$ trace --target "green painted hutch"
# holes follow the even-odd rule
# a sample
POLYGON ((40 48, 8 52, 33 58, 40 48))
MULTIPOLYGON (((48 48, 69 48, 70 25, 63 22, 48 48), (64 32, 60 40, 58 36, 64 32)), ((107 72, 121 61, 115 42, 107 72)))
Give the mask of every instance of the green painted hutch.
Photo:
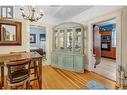
POLYGON ((83 35, 84 29, 82 25, 78 23, 70 22, 66 23, 65 23, 55 26, 53 29, 53 50, 51 56, 51 66, 63 69, 72 71, 79 72, 83 73, 84 71, 84 61, 83 44, 83 35))

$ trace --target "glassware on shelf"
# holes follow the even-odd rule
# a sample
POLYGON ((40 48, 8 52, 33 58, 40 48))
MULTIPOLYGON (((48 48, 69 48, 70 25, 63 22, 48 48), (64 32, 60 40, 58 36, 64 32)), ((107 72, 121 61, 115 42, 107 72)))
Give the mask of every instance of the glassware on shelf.
POLYGON ((61 26, 63 27, 59 27, 55 28, 54 35, 55 39, 54 37, 55 43, 54 42, 55 45, 54 46, 56 50, 63 51, 68 51, 72 52, 81 53, 82 47, 82 43, 81 45, 82 41, 82 32, 83 28, 79 26, 74 27, 70 26, 61 26))
POLYGON ((64 49, 64 30, 60 30, 59 35, 59 47, 60 49, 64 49))
POLYGON ((59 42, 58 35, 58 31, 55 31, 55 48, 57 49, 59 46, 59 42))
POLYGON ((73 42, 73 33, 72 29, 67 29, 67 46, 66 46, 68 50, 72 51, 73 44, 72 40, 73 42))
POLYGON ((81 40, 81 28, 77 28, 75 32, 75 40, 74 45, 75 51, 80 51, 81 47, 81 42, 80 44, 81 40))

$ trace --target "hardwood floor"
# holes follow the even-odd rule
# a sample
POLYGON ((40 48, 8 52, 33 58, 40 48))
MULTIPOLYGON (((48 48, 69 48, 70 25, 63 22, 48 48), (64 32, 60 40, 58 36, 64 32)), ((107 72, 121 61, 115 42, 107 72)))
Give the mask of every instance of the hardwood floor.
MULTIPOLYGON (((82 89, 89 81, 94 80, 104 85, 109 89, 115 89, 115 82, 105 78, 95 73, 86 71, 83 73, 82 74, 80 73, 73 72, 60 69, 56 68, 54 68, 50 66, 43 65, 42 70, 42 87, 45 91, 45 89, 50 89, 50 90, 54 89, 58 90, 57 89, 82 89)), ((32 85, 33 89, 39 89, 39 86, 37 81, 34 81, 32 85)), ((2 89, 8 89, 6 84, 5 82, 5 87, 2 89)))
POLYGON ((103 58, 102 56, 101 60, 102 59, 101 63, 97 65, 96 64, 96 68, 93 68, 93 72, 95 72, 110 79, 114 81, 116 81, 116 60, 111 59, 107 58, 103 58))
POLYGON ((52 66, 43 66, 42 71, 42 88, 45 89, 80 89, 84 87, 89 81, 94 80, 104 85, 108 88, 111 89, 115 89, 115 82, 105 78, 95 73, 91 72, 85 71, 85 73, 77 73, 73 72, 60 69, 51 67, 52 66))

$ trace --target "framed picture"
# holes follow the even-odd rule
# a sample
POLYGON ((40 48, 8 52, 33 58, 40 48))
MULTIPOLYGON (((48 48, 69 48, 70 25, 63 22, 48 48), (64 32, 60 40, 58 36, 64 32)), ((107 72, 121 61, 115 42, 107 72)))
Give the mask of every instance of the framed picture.
POLYGON ((30 43, 36 43, 36 34, 30 34, 30 43))
POLYGON ((46 35, 44 34, 40 34, 40 41, 45 41, 46 39, 46 35))

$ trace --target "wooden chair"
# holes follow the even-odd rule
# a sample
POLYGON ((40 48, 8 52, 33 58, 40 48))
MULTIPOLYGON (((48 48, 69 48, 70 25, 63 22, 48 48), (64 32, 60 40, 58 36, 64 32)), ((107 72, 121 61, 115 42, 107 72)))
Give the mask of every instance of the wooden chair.
POLYGON ((30 64, 31 60, 29 59, 25 59, 23 60, 19 60, 7 63, 6 64, 8 70, 7 79, 7 84, 10 88, 11 89, 15 87, 17 90, 17 88, 25 85, 26 87, 25 88, 29 89, 30 86, 29 85, 30 81, 29 83, 30 79, 29 80, 30 76, 30 64))
MULTIPOLYGON (((39 66, 38 68, 38 62, 36 60, 32 60, 30 66, 30 83, 31 83, 36 80, 38 81, 38 85, 39 83, 39 68, 38 70, 39 66)), ((24 53, 26 53, 26 51, 22 51, 18 52, 10 52, 10 54, 24 53)), ((32 90, 32 84, 30 85, 31 87, 32 90)), ((32 50, 31 52, 33 52, 32 50)), ((35 50, 34 52, 36 52, 35 50)))
MULTIPOLYGON (((32 82, 36 80, 38 80, 38 85, 39 83, 39 72, 38 67, 39 69, 38 64, 38 62, 36 60, 32 60, 30 66, 30 82, 31 86, 30 84, 32 90, 32 82)), ((10 52, 10 54, 24 53, 26 53, 26 51, 22 51, 18 52, 10 52)), ((34 50, 34 52, 35 52, 35 51, 34 50)))
POLYGON ((1 90, 4 84, 4 63, 2 61, 0 64, 0 70, 1 74, 0 79, 1 77, 0 82, 0 88, 1 90))

